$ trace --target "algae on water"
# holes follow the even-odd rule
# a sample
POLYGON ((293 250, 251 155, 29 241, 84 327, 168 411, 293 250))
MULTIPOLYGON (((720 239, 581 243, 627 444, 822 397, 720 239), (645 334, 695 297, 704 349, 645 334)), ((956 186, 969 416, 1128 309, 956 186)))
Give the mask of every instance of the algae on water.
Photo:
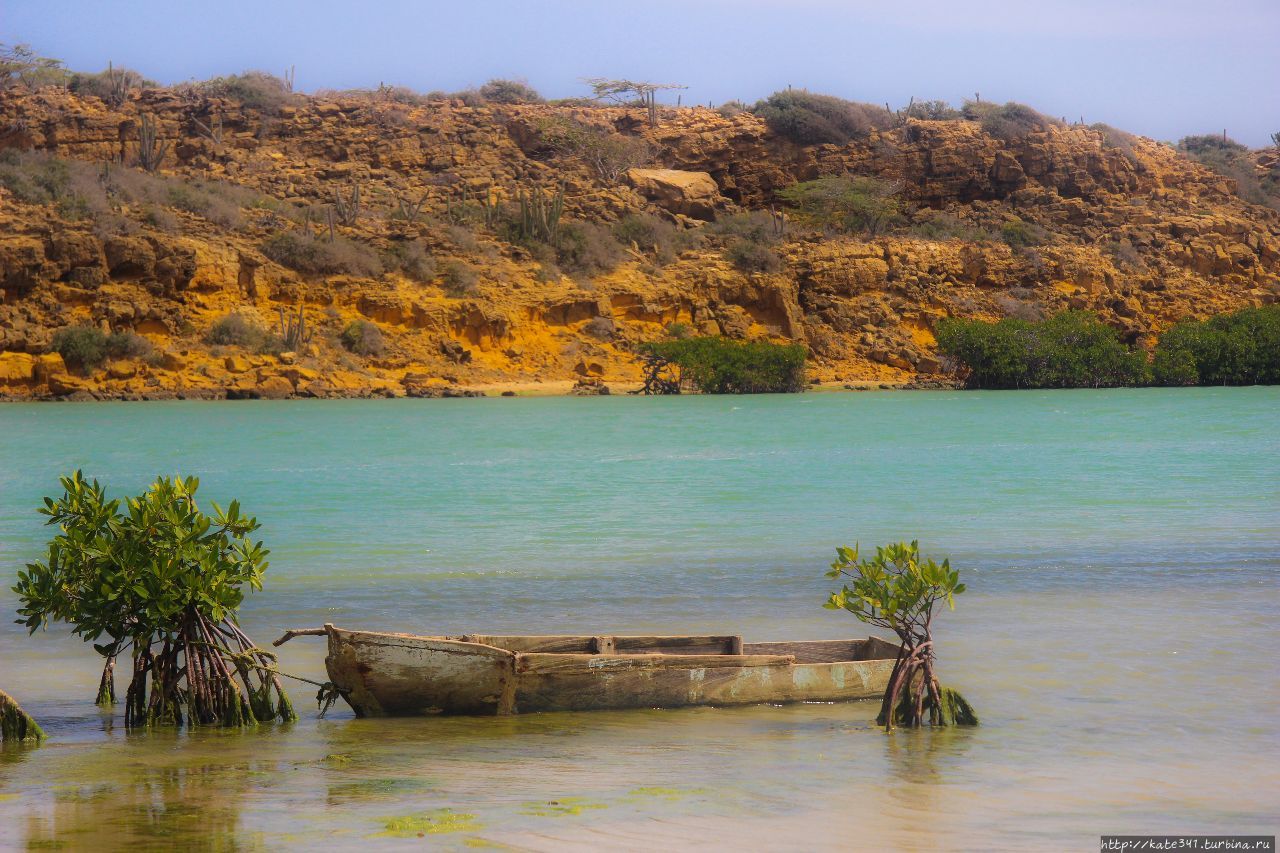
POLYGON ((520 814, 545 817, 555 817, 577 815, 586 810, 603 809, 608 807, 604 804, 581 797, 567 797, 549 801, 533 801, 525 803, 520 812, 520 814))
POLYGON ((372 837, 414 837, 420 835, 478 831, 484 827, 477 820, 475 814, 456 813, 446 808, 416 814, 386 819, 384 831, 372 837))

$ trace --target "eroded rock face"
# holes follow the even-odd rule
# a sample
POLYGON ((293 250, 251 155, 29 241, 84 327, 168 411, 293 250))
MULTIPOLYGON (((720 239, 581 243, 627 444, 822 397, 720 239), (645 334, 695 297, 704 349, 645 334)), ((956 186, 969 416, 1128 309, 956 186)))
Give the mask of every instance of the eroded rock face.
MULTIPOLYGON (((54 207, 24 204, 0 188, 0 395, 12 398, 451 396, 488 383, 559 382, 583 394, 640 380, 634 349, 678 324, 698 333, 798 341, 810 348, 810 374, 823 381, 946 382, 933 331, 941 317, 1038 316, 1066 308, 1090 309, 1143 346, 1175 321, 1280 300, 1280 215, 1233 196, 1233 184, 1150 140, 1134 139, 1122 148, 1088 127, 1054 126, 1010 139, 995 139, 971 121, 913 121, 844 146, 799 146, 774 136, 758 118, 695 108, 667 110, 652 130, 637 111, 535 105, 474 108, 447 102, 418 107, 364 100, 305 98, 272 121, 229 101, 192 101, 163 90, 143 92, 119 109, 53 89, 0 98, 0 126, 26 129, 0 137, 0 148, 34 149, 98 164, 116 160, 142 112, 153 113, 173 152, 162 171, 173 178, 229 181, 276 202, 241 208, 234 218, 174 208, 153 219, 131 210, 105 222, 62 219, 54 207), (698 234, 707 221, 776 203, 775 191, 798 180, 844 173, 876 175, 898 186, 915 229, 873 239, 792 234, 773 249, 783 262, 777 272, 742 272, 706 243, 663 261, 629 248, 617 268, 575 280, 503 240, 496 227, 431 224, 458 218, 459 205, 509 204, 521 190, 564 186, 566 217, 608 225, 643 210, 698 234), (433 261, 414 273, 302 275, 266 257, 264 240, 303 227, 327 236, 326 223, 291 223, 271 207, 332 205, 334 193, 360 184, 367 210, 336 232, 387 260, 412 245, 433 261), (547 145, 538 128, 565 117, 607 132, 644 137, 664 168, 633 169, 619 182, 547 145), (48 347, 55 330, 72 324, 141 335, 153 352, 114 359, 91 377, 72 376, 48 347), (210 327, 228 314, 241 314, 258 332, 239 342, 212 343, 210 327), (375 325, 381 343, 356 353, 342 343, 344 330, 357 321, 375 325), (291 315, 302 305, 311 337, 284 345, 279 308, 291 315), (1036 245, 1012 249, 1000 237, 1007 225, 1046 235, 1036 245), (476 282, 446 290, 446 271, 454 261, 476 272, 476 282), (423 217, 388 217, 395 197, 423 202, 423 217), (216 143, 194 129, 221 115, 224 141, 216 143)), ((1280 151, 1258 153, 1259 174, 1280 170, 1280 151)))

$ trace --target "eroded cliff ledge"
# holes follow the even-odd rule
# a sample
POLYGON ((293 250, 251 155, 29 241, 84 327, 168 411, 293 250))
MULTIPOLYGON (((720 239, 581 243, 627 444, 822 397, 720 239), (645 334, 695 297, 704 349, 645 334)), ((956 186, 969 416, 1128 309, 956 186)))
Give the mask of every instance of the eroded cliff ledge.
POLYGON ((758 117, 699 108, 668 109, 651 129, 640 110, 523 105, 469 107, 456 100, 413 106, 370 98, 300 97, 270 114, 165 89, 143 90, 118 109, 56 89, 0 96, 0 146, 16 172, 47 167, 34 151, 93 167, 72 169, 67 184, 99 180, 92 204, 38 203, 38 195, 0 187, 0 395, 14 398, 431 395, 530 383, 566 388, 582 378, 623 385, 639 380, 633 345, 663 336, 674 322, 704 333, 801 341, 810 349, 810 376, 826 384, 946 379, 931 333, 939 317, 1050 313, 1065 307, 1088 308, 1141 345, 1179 319, 1274 302, 1280 294, 1280 213, 1238 199, 1233 184, 1157 142, 1134 138, 1120 147, 1099 130, 1058 124, 1012 139, 993 138, 977 122, 906 120, 847 145, 800 146, 773 135, 758 117), (782 263, 754 273, 729 260, 721 237, 685 241, 667 257, 634 243, 598 269, 569 275, 508 238, 497 218, 525 192, 564 190, 564 218, 607 225, 644 211, 695 235, 713 230, 705 223, 776 205, 775 192, 798 181, 845 173, 875 176, 896 186, 907 214, 900 227, 873 239, 832 236, 792 227, 772 249, 782 263), (548 122, 567 121, 648 142, 652 155, 642 170, 612 176, 546 142, 548 122), (55 330, 77 324, 142 335, 154 348, 149 357, 121 356, 85 376, 73 373, 48 347, 55 330), (206 342, 214 321, 235 311, 270 328, 300 305, 316 334, 298 352, 256 352, 206 342), (358 247, 381 267, 310 275, 273 261, 263 248, 275 236, 293 233, 358 247), (166 156, 154 177, 132 169, 143 119, 155 122, 166 156), (358 318, 376 324, 383 337, 382 353, 362 356, 341 345, 340 333, 358 318), (989 238, 1011 225, 1037 233, 1034 247, 989 238), (150 183, 127 201, 106 191, 124 178, 150 183), (359 186, 357 215, 329 218, 359 186))

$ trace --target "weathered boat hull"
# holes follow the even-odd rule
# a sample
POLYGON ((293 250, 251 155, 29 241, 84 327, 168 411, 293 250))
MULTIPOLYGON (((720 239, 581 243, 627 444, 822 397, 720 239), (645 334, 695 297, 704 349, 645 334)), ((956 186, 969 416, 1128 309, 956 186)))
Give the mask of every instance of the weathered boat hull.
POLYGON ((612 709, 852 700, 880 697, 885 689, 898 647, 879 639, 785 643, 743 644, 738 637, 436 637, 344 630, 325 625, 329 648, 326 663, 329 675, 358 716, 449 714, 497 715, 543 711, 612 709))

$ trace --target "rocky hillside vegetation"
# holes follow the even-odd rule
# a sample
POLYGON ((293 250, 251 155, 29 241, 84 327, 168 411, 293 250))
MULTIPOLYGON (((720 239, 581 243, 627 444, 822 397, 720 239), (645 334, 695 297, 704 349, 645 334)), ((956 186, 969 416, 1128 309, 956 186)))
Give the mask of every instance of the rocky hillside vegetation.
POLYGON ((946 383, 949 367, 937 354, 935 328, 942 317, 1037 319, 1068 308, 1089 310, 1142 347, 1179 320, 1275 302, 1280 294, 1279 154, 1193 140, 1184 150, 1102 126, 1068 125, 1017 105, 924 103, 896 112, 797 91, 778 93, 751 109, 545 101, 521 85, 498 80, 476 92, 420 96, 400 89, 299 95, 283 80, 257 73, 164 89, 115 70, 42 83, 38 75, 10 73, 0 94, 0 394, 12 398, 434 396, 528 388, 620 391, 641 382, 641 345, 696 334, 803 344, 810 378, 825 384, 946 383))

